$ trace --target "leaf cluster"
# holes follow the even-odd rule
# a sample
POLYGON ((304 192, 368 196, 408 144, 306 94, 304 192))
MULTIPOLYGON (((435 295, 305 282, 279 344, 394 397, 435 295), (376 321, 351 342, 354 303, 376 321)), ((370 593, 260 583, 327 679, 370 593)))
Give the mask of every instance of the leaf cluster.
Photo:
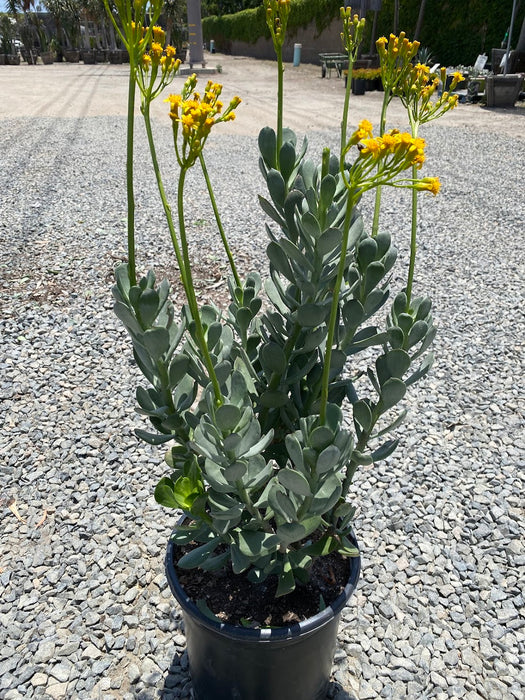
POLYGON ((389 279, 398 254, 388 233, 369 236, 344 184, 339 161, 326 150, 318 166, 307 157, 307 140, 299 146, 294 132, 285 129, 279 150, 275 131, 266 127, 259 135, 260 167, 269 193, 259 201, 267 218, 269 272, 264 288, 258 273, 251 273, 241 285, 229 279, 230 305, 225 313, 208 304, 199 310, 205 340, 223 401, 216 400, 195 331, 195 322, 186 306, 177 323, 166 280, 157 285, 153 272, 131 287, 126 266, 116 268, 115 311, 131 335, 135 360, 150 385, 137 390, 138 411, 151 421, 154 431, 137 430, 139 437, 153 444, 172 443, 165 457, 171 472, 158 483, 154 496, 162 505, 183 510, 191 521, 174 535, 179 544, 195 541, 199 544, 179 562, 182 567, 216 569, 228 565, 256 582, 274 574, 279 580, 277 595, 284 595, 307 578, 313 558, 336 550, 350 556, 356 553, 349 539, 354 508, 349 501, 352 478, 358 466, 385 458, 394 451, 398 441, 384 437, 399 425, 404 413, 394 412, 409 386, 427 373, 433 358, 427 351, 435 333, 429 299, 418 298, 409 305, 404 292, 390 300, 389 279), (326 416, 320 417, 327 352, 328 326, 341 256, 344 227, 350 225, 341 292, 336 300, 337 322, 330 354, 326 416), (365 372, 358 357, 364 352, 375 355, 365 372), (343 407, 350 409, 353 427, 343 425, 343 407))

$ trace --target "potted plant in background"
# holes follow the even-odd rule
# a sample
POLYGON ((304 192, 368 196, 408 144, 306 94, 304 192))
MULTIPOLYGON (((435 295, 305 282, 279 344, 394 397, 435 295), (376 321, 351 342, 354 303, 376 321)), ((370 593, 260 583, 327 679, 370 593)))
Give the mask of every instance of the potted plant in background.
POLYGON ((367 69, 363 68, 359 68, 353 70, 351 82, 352 88, 352 93, 355 95, 364 95, 366 90, 366 85, 368 76, 367 69))
POLYGON ((7 65, 18 65, 20 62, 20 57, 14 46, 14 42, 15 36, 13 23, 10 17, 6 13, 0 17, 0 64, 7 65))
MULTIPOLYGON (((120 23, 105 5, 130 56, 127 153, 128 263, 115 268, 114 309, 131 336, 135 361, 149 383, 137 389, 138 413, 148 417, 155 431, 137 430, 137 436, 154 445, 165 445, 169 473, 155 487, 157 502, 183 512, 167 547, 166 568, 169 584, 182 608, 195 698, 252 698, 305 700, 325 697, 340 615, 358 580, 361 560, 352 527, 355 510, 352 482, 356 469, 392 455, 400 439, 384 437, 400 425, 406 412, 398 408, 408 388, 427 373, 433 358, 428 349, 435 335, 430 298, 413 295, 416 238, 413 234, 405 286, 391 297, 389 284, 398 254, 390 235, 377 231, 381 197, 377 196, 373 232, 367 232, 357 207, 362 197, 387 185, 437 194, 438 179, 418 175, 426 155, 417 127, 453 107, 457 101, 445 92, 434 100, 440 79, 425 66, 411 64, 419 46, 402 36, 378 41, 386 97, 378 137, 367 120, 349 130, 348 111, 351 87, 347 82, 338 153, 324 149, 320 164, 308 159, 306 137, 300 146, 294 133, 283 127, 283 45, 290 8, 289 0, 265 0, 266 18, 277 55, 277 125, 259 133, 260 167, 270 195, 259 200, 269 234, 267 279, 252 271, 242 280, 227 240, 205 160, 205 146, 211 131, 234 118, 240 99, 234 96, 226 108, 220 100, 222 86, 210 81, 199 90, 195 74, 168 101, 178 173, 176 208, 169 205, 158 161, 150 113, 151 102, 170 84, 179 64, 157 23, 162 0, 115 1, 120 23), (133 157, 134 102, 137 89, 163 210, 187 302, 179 315, 173 307, 168 280, 157 283, 153 269, 137 278, 135 245, 133 157), (227 309, 197 302, 187 236, 185 211, 187 174, 195 166, 202 170, 231 272, 226 288, 230 299, 227 309), (413 133, 385 132, 386 109, 395 92, 406 101, 413 133)), ((349 9, 341 11, 350 78, 365 24, 349 9)), ((412 207, 413 233, 417 228, 417 207, 412 207)))
MULTIPOLYGON (((510 25, 507 37, 507 44, 499 66, 494 65, 496 50, 493 50, 493 74, 487 76, 485 82, 485 90, 487 107, 514 107, 517 100, 523 87, 524 82, 524 78, 523 74, 509 72, 511 70, 514 57, 510 49, 514 25, 518 7, 518 0, 513 0, 510 25), (500 68, 502 68, 502 74, 497 74, 500 68)), ((525 18, 523 25, 525 28, 525 18)))

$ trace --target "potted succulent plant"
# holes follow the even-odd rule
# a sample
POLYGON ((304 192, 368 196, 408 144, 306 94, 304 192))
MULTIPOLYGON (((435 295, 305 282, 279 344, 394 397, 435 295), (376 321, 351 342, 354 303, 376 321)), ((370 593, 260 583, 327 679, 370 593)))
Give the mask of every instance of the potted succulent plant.
MULTIPOLYGON (((357 469, 393 454, 399 439, 384 437, 399 426, 406 412, 397 409, 408 388, 427 373, 433 358, 428 349, 435 335, 430 298, 413 295, 417 206, 413 208, 411 252, 405 287, 391 297, 389 282, 398 255, 390 234, 377 232, 383 185, 437 193, 440 185, 434 177, 420 177, 425 145, 417 132, 419 125, 444 113, 457 102, 445 92, 435 101, 439 79, 425 66, 411 64, 419 46, 402 36, 378 40, 385 90, 379 136, 365 119, 353 130, 348 129, 349 82, 346 89, 339 152, 325 150, 318 165, 308 158, 306 137, 300 146, 294 133, 283 127, 283 45, 290 8, 289 0, 264 0, 267 21, 277 55, 277 125, 259 133, 260 168, 270 194, 259 200, 269 239, 267 278, 254 271, 241 279, 228 243, 205 162, 205 146, 211 131, 234 118, 240 99, 234 96, 226 108, 220 100, 222 87, 211 81, 199 92, 195 74, 168 100, 178 177, 176 208, 169 205, 160 171, 150 115, 150 103, 168 86, 180 64, 157 24, 162 0, 115 1, 120 23, 109 13, 130 57, 127 176, 128 198, 128 262, 115 269, 114 310, 131 336, 134 358, 149 385, 137 389, 138 412, 148 418, 154 430, 137 430, 137 436, 154 445, 164 445, 168 474, 156 485, 155 500, 182 513, 167 547, 166 570, 170 586, 182 608, 195 698, 298 699, 325 698, 341 609, 347 602, 359 577, 360 557, 352 527, 355 510, 352 480, 357 469), (171 302, 168 280, 157 283, 153 269, 139 279, 136 272, 133 206, 133 134, 135 93, 137 88, 161 200, 186 299, 179 315, 171 302), (232 275, 225 285, 230 301, 226 310, 197 302, 186 230, 186 177, 191 167, 202 169, 232 275), (385 131, 386 110, 394 93, 406 103, 412 132, 385 131), (366 230, 358 208, 362 196, 376 192, 376 211, 371 233, 366 230)), ((343 40, 351 74, 365 21, 342 8, 343 40)))

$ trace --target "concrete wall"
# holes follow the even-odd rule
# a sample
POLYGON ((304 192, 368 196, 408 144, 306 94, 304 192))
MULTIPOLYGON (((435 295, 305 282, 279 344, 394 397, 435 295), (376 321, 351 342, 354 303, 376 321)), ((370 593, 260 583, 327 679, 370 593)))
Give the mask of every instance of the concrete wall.
MULTIPOLYGON (((299 28, 293 36, 288 36, 283 49, 283 57, 285 62, 292 62, 295 42, 301 44, 301 63, 319 63, 318 54, 323 52, 342 53, 343 49, 341 39, 341 21, 337 17, 319 36, 314 23, 305 28, 299 28)), ((232 55, 248 56, 261 59, 275 59, 275 52, 271 41, 261 38, 254 44, 238 41, 233 41, 230 46, 232 55)))

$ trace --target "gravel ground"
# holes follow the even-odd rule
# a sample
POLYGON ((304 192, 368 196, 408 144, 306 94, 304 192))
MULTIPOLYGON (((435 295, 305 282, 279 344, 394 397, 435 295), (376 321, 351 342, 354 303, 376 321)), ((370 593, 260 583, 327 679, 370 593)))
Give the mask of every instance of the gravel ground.
MULTIPOLYGON (((136 376, 127 339, 111 313, 112 267, 124 256, 125 220, 123 157, 125 123, 121 116, 8 119, 0 122, 0 257, 1 310, 0 403, 4 428, 0 435, 1 522, 0 579, 0 699, 47 698, 115 700, 192 697, 181 617, 162 572, 165 544, 176 518, 155 504, 152 489, 162 472, 161 451, 138 443, 132 429, 142 423, 133 413, 136 376), (23 523, 7 508, 7 498, 14 498, 23 523)), ((524 697, 523 572, 522 515, 524 324, 523 297, 525 204, 523 198, 524 141, 467 127, 446 127, 446 120, 425 130, 430 152, 427 173, 442 177, 442 195, 422 198, 420 260, 415 287, 433 295, 439 329, 434 370, 408 398, 409 413, 399 450, 387 461, 361 471, 354 490, 360 506, 355 528, 362 548, 363 577, 343 616, 329 697, 342 699, 413 698, 505 700, 524 697)), ((229 234, 245 268, 260 264, 266 238, 254 197, 263 188, 257 170, 254 138, 244 135, 227 136, 227 127, 209 143, 208 164, 229 234)), ((174 275, 143 136, 139 136, 138 194, 139 266, 143 269, 155 259, 159 271, 174 275)), ((188 216, 202 299, 215 295, 225 264, 204 199, 204 182, 195 176, 189 189, 188 216)), ((384 224, 396 237, 405 259, 408 239, 407 193, 393 192, 387 197, 384 224)), ((315 133, 310 141, 316 153, 329 135, 315 133)), ((169 133, 161 134, 161 152, 169 151, 169 133)))

